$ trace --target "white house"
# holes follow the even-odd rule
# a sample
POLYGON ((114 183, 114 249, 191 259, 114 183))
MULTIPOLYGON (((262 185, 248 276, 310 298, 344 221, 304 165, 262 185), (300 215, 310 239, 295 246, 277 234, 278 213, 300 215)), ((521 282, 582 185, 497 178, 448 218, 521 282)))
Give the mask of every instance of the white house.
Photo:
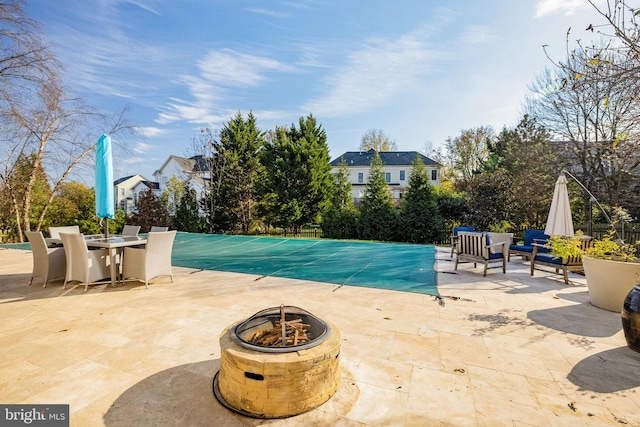
MULTIPOLYGON (((430 178, 430 185, 440 185, 440 164, 416 151, 395 151, 393 152, 378 152, 383 165, 383 173, 393 195, 393 199, 397 201, 401 199, 408 186, 409 177, 413 168, 412 164, 417 157, 421 159, 430 178)), ((362 151, 348 152, 331 161, 332 173, 337 174, 340 165, 344 160, 349 172, 349 181, 351 182, 353 199, 357 202, 364 198, 372 160, 376 152, 372 149, 366 152, 362 151)))
POLYGON ((158 185, 158 190, 161 194, 166 188, 167 183, 173 176, 181 181, 188 182, 195 191, 198 199, 202 196, 205 182, 210 176, 208 164, 201 155, 191 157, 187 158, 171 155, 163 164, 159 169, 154 172, 154 178, 158 185))
POLYGON ((118 179, 114 183, 114 188, 116 207, 124 209, 127 215, 131 214, 139 199, 140 194, 150 189, 159 197, 166 188, 167 184, 171 178, 176 177, 179 181, 187 182, 196 192, 197 198, 201 197, 207 179, 209 179, 209 171, 207 163, 204 161, 202 156, 196 156, 187 158, 171 155, 153 174, 155 181, 148 180, 139 174, 118 179))
POLYGON ((157 182, 149 181, 145 180, 139 182, 132 188, 133 200, 133 206, 135 207, 137 204, 141 193, 151 189, 158 197, 161 193, 158 188, 159 187, 157 182))
POLYGON ((114 199, 116 208, 122 209, 128 215, 130 215, 135 205, 134 189, 140 182, 149 181, 140 174, 136 174, 118 179, 114 183, 114 199))

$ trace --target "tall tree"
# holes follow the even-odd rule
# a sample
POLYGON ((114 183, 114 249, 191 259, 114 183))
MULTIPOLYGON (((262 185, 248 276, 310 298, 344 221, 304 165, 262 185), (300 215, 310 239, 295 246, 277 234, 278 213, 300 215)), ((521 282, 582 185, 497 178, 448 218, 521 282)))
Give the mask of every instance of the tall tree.
POLYGON ((245 120, 239 111, 235 117, 225 124, 220 132, 220 142, 225 166, 223 179, 220 192, 222 200, 226 201, 226 208, 228 215, 228 224, 223 225, 224 229, 231 230, 239 229, 244 233, 248 233, 253 219, 256 203, 257 185, 263 172, 258 153, 264 145, 264 134, 257 126, 255 115, 250 112, 245 120))
POLYGON ((174 228, 180 231, 199 233, 203 231, 204 227, 203 219, 200 215, 196 191, 186 183, 182 184, 181 196, 177 203, 175 214, 172 218, 172 224, 174 228))
POLYGON ((556 179, 563 165, 559 160, 556 144, 550 142, 550 136, 546 129, 538 124, 535 118, 524 115, 518 125, 511 129, 504 128, 493 143, 489 146, 490 156, 485 169, 489 171, 504 170, 510 178, 514 207, 512 219, 516 226, 539 227, 546 221, 556 179))
MULTIPOLYGON (((613 52, 604 50, 597 61, 584 51, 576 50, 569 55, 559 67, 540 76, 532 88, 534 93, 527 99, 528 112, 534 117, 562 143, 559 151, 572 171, 597 198, 610 205, 619 205, 625 198, 624 189, 629 187, 631 175, 640 173, 640 85, 637 80, 612 78, 614 63, 619 64, 630 59, 620 58, 613 52), (580 74, 573 73, 580 69, 580 74), (588 79, 582 80, 588 74, 588 79)), ((588 210, 589 196, 585 191, 584 204, 588 210)))
POLYGON ((336 174, 328 204, 322 216, 322 222, 321 224, 323 237, 341 239, 355 239, 358 235, 357 225, 359 212, 355 206, 351 192, 351 183, 349 180, 349 172, 346 163, 343 159, 339 166, 338 173, 336 174))
POLYGON ((11 185, 7 180, 12 175, 22 157, 32 155, 32 171, 25 183, 22 202, 14 201, 12 205, 21 207, 15 226, 19 240, 23 241, 22 229, 30 230, 32 225, 30 218, 32 199, 40 167, 44 170, 50 185, 50 191, 40 209, 38 219, 35 224, 36 230, 40 227, 59 187, 76 167, 90 154, 95 147, 98 135, 106 131, 113 135, 131 129, 124 118, 126 109, 115 119, 95 112, 78 99, 71 98, 62 84, 61 68, 52 52, 40 40, 38 25, 24 15, 21 1, 9 0, 0 4, 0 20, 3 26, 0 35, 0 137, 3 141, 2 170, 0 174, 0 186, 11 185))
POLYGON ((56 79, 59 64, 51 49, 43 43, 40 34, 40 24, 26 16, 24 9, 25 2, 21 0, 3 0, 0 4, 0 21, 1 25, 0 36, 0 108, 5 109, 15 102, 21 100, 25 90, 30 91, 45 84, 48 80, 56 79))
POLYGON ((399 228, 400 240, 415 243, 432 243, 438 238, 439 230, 442 226, 442 221, 438 214, 438 210, 437 201, 430 185, 430 179, 420 157, 416 159, 412 164, 413 168, 409 177, 408 188, 400 208, 399 223, 399 228))
MULTIPOLYGON (((640 80, 640 64, 637 60, 640 56, 640 21, 637 4, 628 0, 608 0, 601 2, 587 0, 601 18, 600 22, 595 21, 588 25, 585 30, 589 36, 598 34, 603 42, 590 45, 582 42, 584 35, 579 35, 575 42, 575 49, 571 48, 573 42, 570 37, 571 27, 567 32, 567 52, 578 51, 581 56, 590 57, 593 65, 606 61, 608 68, 606 78, 617 80, 633 80, 637 82, 640 80), (608 58, 613 54, 613 60, 608 58)), ((547 54, 554 66, 565 68, 568 73, 581 80, 578 82, 573 80, 572 84, 580 84, 592 79, 601 80, 604 75, 598 75, 598 68, 587 69, 573 68, 570 62, 556 62, 547 54)))
POLYGON ((265 214, 271 224, 298 232, 304 224, 317 221, 326 201, 332 180, 329 154, 325 132, 312 115, 299 119, 299 128, 293 125, 288 129, 279 127, 269 137, 261 156, 265 172, 262 207, 265 214))
POLYGON ((492 128, 487 126, 471 129, 463 130, 460 135, 454 138, 448 137, 445 144, 447 151, 444 174, 446 178, 454 183, 459 189, 464 190, 467 184, 474 174, 481 172, 488 155, 488 147, 490 142, 494 137, 494 132, 492 128))
POLYGON ((392 140, 380 129, 369 129, 362 137, 360 147, 360 151, 368 151, 372 149, 378 152, 382 152, 397 151, 397 146, 396 142, 392 140))
POLYGON ((396 235, 397 221, 397 210, 392 198, 388 185, 385 180, 384 174, 382 169, 383 165, 379 155, 376 151, 371 163, 369 178, 366 188, 366 194, 360 206, 359 233, 361 239, 372 240, 390 241, 395 239, 396 235))

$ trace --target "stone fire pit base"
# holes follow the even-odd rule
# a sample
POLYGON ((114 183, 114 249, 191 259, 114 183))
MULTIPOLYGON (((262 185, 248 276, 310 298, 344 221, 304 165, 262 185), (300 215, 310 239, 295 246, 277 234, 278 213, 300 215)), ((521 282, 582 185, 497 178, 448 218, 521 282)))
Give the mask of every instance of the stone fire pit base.
POLYGON ((257 418, 283 418, 304 413, 319 406, 328 400, 337 390, 340 378, 339 361, 341 336, 337 328, 328 322, 332 334, 323 342, 311 348, 292 352, 280 353, 270 353, 251 350, 238 345, 231 339, 230 332, 231 326, 224 330, 220 337, 221 358, 220 363, 220 371, 214 376, 213 387, 215 396, 224 406, 241 414, 257 418))

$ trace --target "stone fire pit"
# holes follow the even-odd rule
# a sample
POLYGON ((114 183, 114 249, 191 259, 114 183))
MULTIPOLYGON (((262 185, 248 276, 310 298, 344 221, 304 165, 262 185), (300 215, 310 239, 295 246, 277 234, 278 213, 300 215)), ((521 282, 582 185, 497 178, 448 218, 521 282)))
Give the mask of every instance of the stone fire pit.
POLYGON ((215 396, 224 406, 241 414, 257 418, 283 418, 306 412, 317 407, 328 400, 336 392, 339 382, 340 333, 335 326, 298 307, 281 306, 265 309, 248 318, 225 329, 220 337, 221 358, 219 372, 214 376, 213 387, 215 396))

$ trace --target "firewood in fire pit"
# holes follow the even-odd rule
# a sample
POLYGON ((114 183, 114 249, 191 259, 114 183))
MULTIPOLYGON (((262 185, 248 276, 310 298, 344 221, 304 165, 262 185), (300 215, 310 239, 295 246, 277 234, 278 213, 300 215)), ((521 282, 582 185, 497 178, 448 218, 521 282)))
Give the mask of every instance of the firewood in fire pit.
MULTIPOLYGON (((306 344, 310 339, 307 334, 307 330, 311 327, 309 324, 302 323, 302 319, 295 319, 284 322, 285 330, 285 346, 292 346, 306 344)), ((251 344, 264 347, 282 347, 282 324, 279 319, 272 328, 258 331, 249 338, 248 342, 251 344)))

